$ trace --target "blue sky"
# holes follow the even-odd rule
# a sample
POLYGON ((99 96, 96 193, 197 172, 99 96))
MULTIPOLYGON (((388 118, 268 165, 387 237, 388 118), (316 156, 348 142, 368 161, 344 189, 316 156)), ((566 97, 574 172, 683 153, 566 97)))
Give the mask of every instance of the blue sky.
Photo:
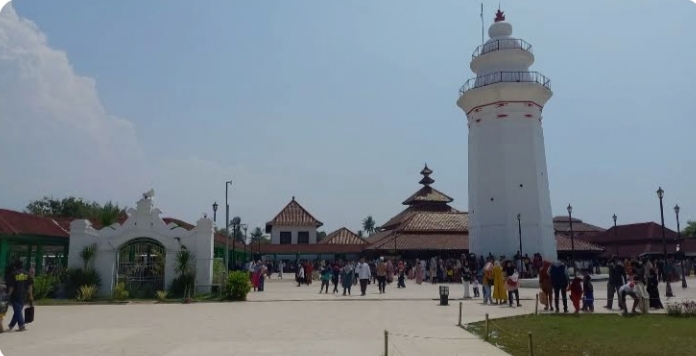
MULTIPOLYGON (((0 181, 2 208, 19 209, 41 195, 75 195, 132 206, 141 193, 154 186, 159 207, 168 215, 194 222, 215 200, 224 205, 224 180, 235 180, 230 196, 232 215, 240 215, 250 226, 262 226, 294 196, 330 230, 345 226, 356 231, 367 214, 381 223, 402 210, 401 202, 416 190, 424 161, 434 170, 435 187, 455 198, 454 207, 467 210, 467 130, 465 116, 455 104, 460 86, 472 75, 468 67, 472 50, 481 43, 480 1, 212 1, 149 0, 145 1, 16 0, 0 16, 0 36, 14 33, 13 40, 0 47, 0 69, 9 74, 0 83, 0 93, 13 94, 0 100, 0 120, 0 181)), ((659 206, 655 191, 661 184, 666 191, 667 223, 674 228, 673 205, 682 205, 682 221, 696 217, 696 191, 693 187, 696 163, 692 148, 696 48, 694 42, 696 6, 688 1, 529 1, 501 1, 515 36, 534 44, 535 69, 551 78, 554 95, 544 110, 544 125, 553 210, 558 216, 570 202, 578 218, 608 228, 614 212, 622 223, 659 220, 659 206)), ((484 1, 486 28, 492 22, 498 1, 484 1)))

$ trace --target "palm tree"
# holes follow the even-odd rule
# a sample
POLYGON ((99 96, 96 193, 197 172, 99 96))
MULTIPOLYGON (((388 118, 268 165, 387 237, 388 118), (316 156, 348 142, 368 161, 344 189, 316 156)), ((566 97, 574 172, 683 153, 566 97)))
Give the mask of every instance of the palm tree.
POLYGON ((251 233, 250 238, 251 236, 250 243, 250 244, 257 243, 264 243, 264 241, 268 239, 261 227, 256 227, 251 233))
POLYGON ((367 236, 374 234, 376 231, 376 223, 372 216, 370 215, 365 218, 362 223, 363 231, 369 235, 367 236))

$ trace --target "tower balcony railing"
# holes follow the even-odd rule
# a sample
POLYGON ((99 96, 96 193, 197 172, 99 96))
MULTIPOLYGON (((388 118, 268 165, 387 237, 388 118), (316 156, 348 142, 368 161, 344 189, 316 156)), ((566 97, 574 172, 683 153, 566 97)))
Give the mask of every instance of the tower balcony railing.
POLYGON ((532 45, 524 40, 518 39, 511 39, 499 39, 487 42, 477 47, 474 51, 472 55, 472 60, 484 54, 500 50, 512 49, 521 50, 532 53, 532 45))
POLYGON ((469 79, 460 89, 460 95, 462 95, 469 90, 494 84, 499 83, 512 83, 517 82, 536 83, 550 90, 551 90, 550 84, 550 80, 539 72, 519 71, 502 71, 484 75, 469 79))

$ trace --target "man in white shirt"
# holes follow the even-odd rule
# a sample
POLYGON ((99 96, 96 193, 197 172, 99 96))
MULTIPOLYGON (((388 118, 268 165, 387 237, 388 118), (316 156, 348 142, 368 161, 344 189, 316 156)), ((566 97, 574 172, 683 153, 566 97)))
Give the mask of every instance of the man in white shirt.
POLYGON ((283 270, 285 265, 283 261, 281 260, 278 264, 278 277, 279 279, 283 279, 283 270))
POLYGON ((366 290, 368 282, 371 277, 371 273, 369 265, 365 262, 365 258, 363 256, 358 264, 355 269, 359 279, 361 292, 361 296, 366 296, 366 290))

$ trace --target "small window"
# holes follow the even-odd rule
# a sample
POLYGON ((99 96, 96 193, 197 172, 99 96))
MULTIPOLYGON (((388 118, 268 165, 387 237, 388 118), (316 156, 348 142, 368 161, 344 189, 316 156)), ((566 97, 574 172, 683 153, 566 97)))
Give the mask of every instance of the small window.
POLYGON ((309 244, 309 232, 307 231, 301 231, 299 232, 298 233, 298 239, 297 244, 309 244))
POLYGON ((292 236, 291 232, 281 231, 280 234, 280 244, 291 244, 292 242, 292 236))

